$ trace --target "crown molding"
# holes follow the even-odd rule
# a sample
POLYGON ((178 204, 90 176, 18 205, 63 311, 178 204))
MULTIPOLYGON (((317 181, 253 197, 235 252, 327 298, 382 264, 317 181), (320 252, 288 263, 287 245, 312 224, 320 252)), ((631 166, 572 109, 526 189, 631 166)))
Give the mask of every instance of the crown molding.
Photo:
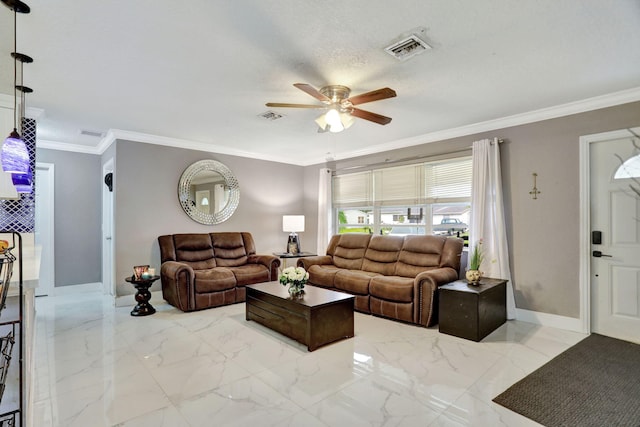
POLYGON ((233 149, 216 145, 188 140, 161 136, 117 129, 110 129, 98 146, 100 150, 99 154, 101 154, 116 140, 124 140, 187 149, 242 157, 275 162, 283 163, 282 158, 272 155, 264 155, 246 151, 233 149))
MULTIPOLYGON (((640 101, 640 86, 636 88, 555 106, 487 121, 472 124, 416 136, 345 153, 339 156, 334 156, 337 161, 402 148, 450 139, 490 131, 542 121, 629 103, 640 101)), ((324 163, 326 159, 321 159, 312 164, 324 163)))
MULTIPOLYGON (((640 86, 631 89, 519 114, 411 137, 348 152, 335 156, 335 160, 340 160, 434 142, 517 126, 634 102, 640 101, 640 86)), ((260 154, 199 142, 117 129, 110 129, 98 145, 94 147, 43 140, 37 140, 36 146, 41 148, 101 155, 117 140, 125 140, 144 143, 243 157, 252 159, 307 166, 324 163, 326 159, 322 158, 285 161, 282 156, 260 154)), ((0 105, 2 101, 2 94, 0 94, 0 105)))
POLYGON ((101 154, 96 147, 88 146, 77 144, 71 144, 62 142, 47 140, 36 138, 36 148, 64 151, 74 152, 86 154, 92 154, 97 155, 101 154))

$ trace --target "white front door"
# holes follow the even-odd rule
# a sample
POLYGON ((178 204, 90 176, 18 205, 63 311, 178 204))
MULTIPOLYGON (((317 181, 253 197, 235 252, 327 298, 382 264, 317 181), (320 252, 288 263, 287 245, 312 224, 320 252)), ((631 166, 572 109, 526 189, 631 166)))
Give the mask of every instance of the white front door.
POLYGON ((591 207, 590 211, 591 237, 591 330, 600 334, 640 343, 640 138, 633 138, 629 132, 629 137, 623 137, 590 143, 590 191, 591 207))

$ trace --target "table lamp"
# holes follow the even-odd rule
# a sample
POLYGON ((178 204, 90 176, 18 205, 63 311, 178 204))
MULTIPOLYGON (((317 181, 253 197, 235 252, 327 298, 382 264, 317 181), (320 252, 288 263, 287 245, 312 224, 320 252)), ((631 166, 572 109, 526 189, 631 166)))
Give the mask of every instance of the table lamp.
POLYGON ((303 232, 305 220, 304 215, 283 215, 283 232, 290 232, 287 245, 286 252, 292 254, 297 254, 301 252, 299 237, 296 232, 303 232))

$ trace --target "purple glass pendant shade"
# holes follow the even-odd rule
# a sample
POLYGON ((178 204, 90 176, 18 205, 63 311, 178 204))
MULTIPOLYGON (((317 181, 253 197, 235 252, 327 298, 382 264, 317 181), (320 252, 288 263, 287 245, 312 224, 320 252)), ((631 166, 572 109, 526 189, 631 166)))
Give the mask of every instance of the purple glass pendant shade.
POLYGON ((29 173, 29 155, 25 143, 21 139, 15 128, 5 140, 2 146, 1 157, 3 171, 18 174, 25 174, 29 173))
POLYGON ((16 173, 12 174, 12 181, 18 193, 32 193, 32 187, 33 175, 30 167, 27 174, 18 174, 16 173))

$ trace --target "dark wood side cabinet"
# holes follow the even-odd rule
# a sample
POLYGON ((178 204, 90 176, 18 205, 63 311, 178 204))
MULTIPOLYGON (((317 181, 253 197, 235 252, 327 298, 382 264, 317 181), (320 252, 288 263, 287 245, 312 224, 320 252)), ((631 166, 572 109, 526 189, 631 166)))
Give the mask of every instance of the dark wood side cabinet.
POLYGON ((475 286, 470 284, 465 280, 459 280, 439 287, 439 332, 475 341, 480 341, 500 326, 506 322, 506 288, 507 280, 487 278, 482 278, 479 285, 475 286))

